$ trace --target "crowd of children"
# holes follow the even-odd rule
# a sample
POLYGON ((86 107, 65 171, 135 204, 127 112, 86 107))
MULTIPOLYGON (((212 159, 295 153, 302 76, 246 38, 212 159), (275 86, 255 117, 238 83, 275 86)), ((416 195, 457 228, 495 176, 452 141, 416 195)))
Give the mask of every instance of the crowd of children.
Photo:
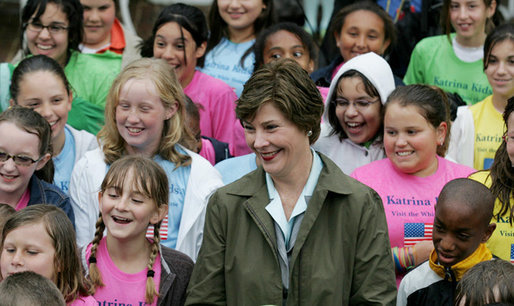
MULTIPOLYGON (((334 14, 329 26, 325 15, 321 26, 340 52, 326 67, 316 67, 319 50, 313 37, 300 24, 277 21, 273 0, 213 0, 207 19, 199 8, 180 3, 163 7, 145 41, 124 27, 116 17, 116 0, 28 0, 21 13, 20 48, 11 63, 0 63, 0 305, 46 304, 42 296, 56 305, 188 305, 186 290, 201 248, 209 198, 218 189, 261 167, 262 160, 271 161, 278 152, 295 151, 282 143, 270 143, 278 151, 265 154, 247 146, 249 135, 234 110, 253 72, 282 59, 291 59, 309 74, 325 104, 319 137, 312 148, 335 162, 337 170, 372 188, 382 201, 397 284, 397 305, 514 305, 514 24, 508 20, 495 25, 492 21, 499 4, 497 0, 441 0, 441 35, 426 37, 414 47, 405 76, 395 75, 388 61, 396 43, 397 29, 383 1, 352 1, 334 14), (462 99, 466 105, 457 108, 450 96, 462 99), (449 116, 453 106, 457 117, 449 116)), ((258 127, 271 135, 282 126, 271 119, 258 127)), ((265 96, 265 103, 279 98, 275 92, 265 96)), ((223 265, 241 270, 236 259, 223 265)), ((277 263, 278 277, 297 277, 283 272, 277 263)), ((203 266, 214 269, 215 263, 202 261, 203 266)), ((222 232, 231 224, 223 224, 215 231, 222 232)), ((212 210, 220 218, 229 212, 212 210)), ((282 305, 289 305, 285 291, 282 305)), ((265 237, 273 247, 275 238, 265 237)), ((258 218, 248 209, 248 218, 258 218)))

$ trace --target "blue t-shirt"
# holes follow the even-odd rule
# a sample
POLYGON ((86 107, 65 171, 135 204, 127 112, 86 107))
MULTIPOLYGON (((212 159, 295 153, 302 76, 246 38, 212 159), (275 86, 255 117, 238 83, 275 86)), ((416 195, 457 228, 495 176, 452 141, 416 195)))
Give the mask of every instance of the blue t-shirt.
POLYGON ((215 165, 215 168, 218 170, 222 177, 223 183, 227 185, 235 181, 254 170, 257 169, 256 161, 256 157, 255 153, 253 153, 244 155, 223 160, 215 165))
MULTIPOLYGON (((178 235, 183 209, 187 185, 192 166, 183 166, 175 169, 175 164, 162 158, 162 157, 158 155, 153 158, 164 170, 167 174, 169 186, 169 194, 168 225, 167 238, 161 240, 161 244, 174 249, 176 246, 178 235)), ((179 147, 176 150, 183 154, 188 154, 179 147)))
POLYGON ((74 166, 75 158, 75 142, 74 138, 69 129, 65 126, 64 130, 65 134, 65 142, 61 152, 60 151, 59 155, 52 158, 54 165, 55 169, 54 174, 54 179, 53 183, 61 189, 65 193, 69 196, 69 185, 72 171, 74 166))
POLYGON ((243 90, 243 86, 250 77, 253 71, 255 57, 253 52, 249 53, 245 59, 242 67, 240 63, 242 57, 249 48, 254 44, 255 40, 241 43, 234 43, 224 37, 217 46, 216 46, 206 55, 204 67, 199 69, 200 71, 223 81, 235 90, 238 97, 240 96, 243 90))

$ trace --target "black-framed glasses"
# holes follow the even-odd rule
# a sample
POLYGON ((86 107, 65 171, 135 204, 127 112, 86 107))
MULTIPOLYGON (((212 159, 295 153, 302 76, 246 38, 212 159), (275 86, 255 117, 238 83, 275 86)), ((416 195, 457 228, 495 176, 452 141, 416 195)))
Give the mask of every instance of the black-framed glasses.
POLYGON ((69 29, 70 28, 60 25, 56 24, 44 25, 38 22, 30 22, 28 23, 27 24, 27 29, 34 32, 40 32, 44 29, 46 28, 51 34, 60 34, 69 29))
POLYGON ((376 99, 372 101, 367 100, 363 99, 359 99, 354 101, 350 101, 344 98, 340 97, 336 97, 332 102, 335 106, 343 109, 347 109, 350 105, 351 103, 356 109, 360 110, 364 110, 366 109, 373 104, 379 101, 379 99, 376 99))
POLYGON ((12 158, 16 165, 20 166, 24 166, 26 167, 31 165, 41 160, 43 158, 41 157, 36 160, 26 156, 16 155, 11 155, 4 152, 0 152, 0 162, 5 162, 12 158))

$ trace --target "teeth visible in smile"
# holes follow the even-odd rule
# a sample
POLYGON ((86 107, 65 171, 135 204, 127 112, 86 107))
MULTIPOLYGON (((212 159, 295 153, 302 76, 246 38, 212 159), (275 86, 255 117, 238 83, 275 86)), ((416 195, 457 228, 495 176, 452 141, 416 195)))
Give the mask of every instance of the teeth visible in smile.
POLYGON ((54 122, 49 122, 50 126, 52 126, 56 124, 58 122, 56 121, 52 121, 54 122))
POLYGON ((261 153, 262 156, 267 157, 271 156, 277 153, 279 151, 275 151, 273 152, 265 153, 261 153))
POLYGON ((37 47, 40 49, 44 50, 48 50, 52 48, 52 46, 50 45, 42 45, 38 44, 37 47))
POLYGON ((353 123, 347 122, 347 125, 350 127, 357 127, 361 125, 360 123, 353 123))
POLYGON ((409 151, 405 151, 407 152, 397 152, 397 155, 402 156, 406 156, 411 154, 411 152, 409 151))
POLYGON ((131 221, 131 219, 121 217, 115 216, 111 217, 117 222, 127 223, 131 221))
POLYGON ((8 175, 2 174, 4 175, 1 175, 7 179, 13 179, 17 176, 12 175, 8 175))
POLYGON ((130 131, 128 132, 137 133, 138 133, 142 131, 142 128, 126 128, 130 131))

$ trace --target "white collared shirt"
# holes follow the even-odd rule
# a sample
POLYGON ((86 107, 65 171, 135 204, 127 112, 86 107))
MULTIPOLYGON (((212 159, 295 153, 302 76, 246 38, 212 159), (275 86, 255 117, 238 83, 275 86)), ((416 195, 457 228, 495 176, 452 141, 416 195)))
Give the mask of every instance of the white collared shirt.
POLYGON ((271 216, 275 222, 281 229, 286 244, 286 248, 289 248, 289 242, 294 224, 297 218, 296 217, 304 213, 307 208, 307 203, 311 196, 317 184, 318 179, 323 167, 323 164, 318 154, 311 148, 311 151, 313 155, 313 161, 308 179, 303 189, 301 194, 296 203, 290 217, 289 222, 286 217, 280 197, 276 189, 275 189, 273 181, 271 177, 268 173, 265 174, 268 193, 271 201, 265 208, 271 216))

